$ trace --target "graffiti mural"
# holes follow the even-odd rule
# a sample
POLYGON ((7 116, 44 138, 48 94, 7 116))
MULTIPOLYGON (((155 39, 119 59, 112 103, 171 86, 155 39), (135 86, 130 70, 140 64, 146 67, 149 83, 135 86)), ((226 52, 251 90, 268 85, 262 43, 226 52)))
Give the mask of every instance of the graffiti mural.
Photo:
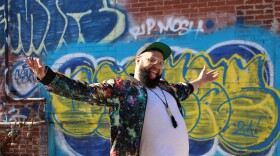
POLYGON ((126 30, 127 19, 124 13, 120 9, 112 8, 108 0, 97 1, 99 0, 91 1, 79 1, 79 7, 71 1, 67 0, 44 0, 40 1, 36 0, 21 0, 17 1, 12 1, 8 3, 9 11, 10 23, 13 23, 7 28, 9 29, 8 40, 10 45, 10 49, 13 54, 18 54, 23 53, 28 56, 33 54, 38 55, 46 54, 51 51, 59 48, 64 45, 67 45, 71 43, 85 43, 89 42, 106 43, 112 42, 120 37, 126 30))
MULTIPOLYGON (((77 7, 75 3, 67 0, 58 0, 54 1, 46 0, 37 1, 29 0, 21 0, 17 1, 10 1, 6 4, 9 9, 8 11, 5 10, 5 5, 0 3, 0 28, 6 28, 6 21, 4 17, 4 12, 7 12, 10 22, 8 26, 8 33, 1 31, 2 35, 0 41, 0 46, 4 47, 0 50, 0 54, 4 52, 5 34, 8 34, 7 37, 10 50, 12 54, 20 56, 22 55, 29 56, 46 56, 54 51, 63 47, 67 47, 70 48, 73 44, 83 44, 91 42, 102 43, 107 43, 115 41, 125 33, 127 28, 127 18, 125 13, 121 10, 115 7, 112 7, 112 2, 107 0, 97 1, 90 1, 79 2, 82 4, 77 7)), ((38 96, 38 84, 36 78, 30 69, 28 69, 21 60, 13 66, 11 85, 9 83, 9 89, 15 92, 15 96, 22 98, 38 96)))
MULTIPOLYGON (((273 155, 277 154, 279 135, 279 108, 278 110, 280 91, 279 70, 280 63, 277 59, 280 53, 279 48, 280 38, 263 28, 235 25, 228 27, 216 20, 206 19, 190 20, 184 17, 167 17, 163 19, 148 17, 144 22, 139 24, 128 21, 128 15, 110 0, 80 0, 79 5, 68 0, 19 0, 15 1, 0 2, 0 35, 7 37, 7 41, 10 53, 19 57, 18 62, 15 61, 11 69, 11 80, 8 88, 14 91, 18 98, 36 97, 40 94, 47 98, 46 111, 42 104, 34 103, 30 105, 25 105, 21 108, 9 107, 4 102, 0 101, 0 118, 3 122, 22 120, 29 118, 44 119, 44 112, 49 118, 49 155, 109 155, 110 147, 110 139, 108 107, 92 106, 85 103, 68 99, 51 94, 45 91, 43 86, 38 83, 33 73, 21 60, 27 56, 34 56, 41 57, 46 65, 50 66, 54 70, 62 73, 74 79, 78 79, 92 83, 118 77, 127 78, 128 74, 134 72, 134 56, 139 47, 145 43, 157 40, 167 43, 172 49, 172 56, 166 60, 166 67, 163 72, 163 77, 171 82, 188 81, 195 79, 204 65, 210 70, 216 70, 220 72, 220 77, 216 81, 201 88, 192 94, 183 104, 184 117, 187 124, 190 141, 190 153, 194 155, 273 155), (6 12, 10 22, 7 26, 6 12), (5 11, 5 4, 11 9, 5 11), (164 34, 171 34, 176 37, 169 37, 164 34), (9 33, 5 33, 8 29, 9 33)), ((220 14, 219 17, 227 18, 231 22, 241 23, 231 14, 220 14)), ((0 56, 4 54, 5 48, 5 37, 0 37, 0 56)), ((0 79, 0 88, 4 88, 4 81, 0 79)), ((0 67, 5 66, 2 62, 0 67)))
MULTIPOLYGON (((183 81, 189 81, 196 78, 204 65, 210 70, 218 70, 221 76, 215 82, 201 88, 183 103, 185 120, 188 126, 188 130, 190 137, 190 152, 193 154, 221 155, 256 154, 264 155, 262 154, 274 153, 275 145, 279 135, 278 107, 279 103, 279 91, 272 86, 278 81, 274 79, 275 69, 273 60, 271 60, 269 52, 260 43, 242 40, 232 40, 235 36, 227 36, 218 43, 203 45, 197 50, 188 45, 171 45, 174 40, 162 39, 163 42, 170 43, 173 51, 172 57, 167 60, 166 68, 163 75, 166 79, 172 82, 183 81), (171 76, 175 74, 179 76, 171 76)), ((93 147, 94 152, 104 145, 108 146, 110 136, 107 113, 109 111, 104 107, 95 107, 79 102, 53 95, 52 108, 56 113, 53 117, 56 126, 55 133, 60 136, 57 144, 61 145, 62 143, 67 145, 67 154, 78 154, 85 155, 79 149, 81 145, 75 138, 89 144, 96 144, 99 139, 100 144, 93 147), (73 153, 68 151, 76 151, 73 153)), ((126 43, 122 43, 116 46, 116 53, 122 54, 122 58, 113 57, 116 54, 109 54, 104 56, 88 54, 86 47, 81 48, 86 52, 77 51, 82 47, 72 49, 73 53, 62 55, 58 52, 57 55, 50 56, 50 59, 55 58, 60 58, 52 64, 52 68, 73 78, 93 83, 116 77, 126 78, 129 73, 133 73, 134 69, 134 54, 130 51, 137 51, 136 47, 140 47, 141 43, 137 46, 130 44, 126 44, 126 52, 121 48, 126 43)), ((233 30, 229 30, 222 32, 207 36, 207 38, 215 38, 223 33, 230 34, 233 30)), ((204 37, 197 37, 194 31, 198 43, 204 40, 209 40, 204 37)), ((183 36, 177 40, 184 40, 184 37, 190 36, 183 36)), ((104 149, 108 151, 109 147, 104 149)))

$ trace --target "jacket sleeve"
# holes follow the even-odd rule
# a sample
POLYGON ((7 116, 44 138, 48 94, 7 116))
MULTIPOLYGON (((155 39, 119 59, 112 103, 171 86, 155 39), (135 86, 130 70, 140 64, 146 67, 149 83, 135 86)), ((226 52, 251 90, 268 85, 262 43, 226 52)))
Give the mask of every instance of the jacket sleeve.
POLYGON ((112 94, 113 88, 114 83, 99 83, 91 84, 91 85, 85 82, 80 81, 71 79, 60 73, 54 72, 48 67, 46 65, 46 76, 42 79, 39 81, 43 84, 44 84, 46 89, 50 92, 67 98, 76 100, 86 102, 93 105, 108 105, 107 99, 108 100, 110 100, 110 104, 112 103, 112 99, 110 99, 112 94))
POLYGON ((190 83, 171 83, 170 85, 175 92, 176 95, 180 101, 187 99, 189 96, 189 95, 193 93, 194 89, 193 85, 190 83))

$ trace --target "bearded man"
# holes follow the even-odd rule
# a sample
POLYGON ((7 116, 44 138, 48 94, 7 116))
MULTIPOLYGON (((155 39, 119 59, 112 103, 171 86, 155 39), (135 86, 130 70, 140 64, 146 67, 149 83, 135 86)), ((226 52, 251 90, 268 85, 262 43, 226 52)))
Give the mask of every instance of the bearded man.
POLYGON ((109 112, 111 127, 111 150, 110 155, 116 155, 120 156, 127 155, 156 156, 185 156, 189 155, 189 145, 187 129, 182 113, 182 108, 180 101, 187 99, 191 93, 202 85, 213 81, 218 77, 219 73, 214 70, 206 73, 205 65, 196 81, 189 82, 169 83, 161 78, 165 63, 163 62, 171 55, 171 48, 167 45, 161 42, 146 43, 137 51, 135 61, 136 65, 134 74, 127 79, 112 79, 99 83, 90 84, 76 80, 71 79, 60 73, 54 72, 47 66, 45 66, 39 58, 33 58, 29 57, 25 62, 34 72, 41 83, 45 85, 46 89, 50 92, 72 99, 86 102, 92 105, 105 105, 109 107, 109 112))

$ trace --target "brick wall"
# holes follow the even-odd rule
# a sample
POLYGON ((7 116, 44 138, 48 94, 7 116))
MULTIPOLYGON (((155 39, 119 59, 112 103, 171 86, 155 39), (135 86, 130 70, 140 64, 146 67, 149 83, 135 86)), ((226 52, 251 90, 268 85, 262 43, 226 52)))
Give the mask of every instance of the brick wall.
MULTIPOLYGON (((147 17, 158 19, 163 19, 167 16, 176 16, 180 17, 183 16, 191 20, 208 19, 212 19, 216 21, 223 22, 224 20, 226 26, 233 25, 232 21, 228 21, 228 17, 222 14, 234 15, 237 19, 238 18, 242 19, 245 24, 252 25, 256 25, 271 28, 273 23, 274 19, 279 21, 279 2, 270 0, 239 0, 223 1, 209 0, 187 1, 183 1, 179 2, 176 0, 171 1, 144 1, 138 2, 132 1, 119 1, 119 5, 128 11, 132 20, 136 23, 141 23, 145 21, 147 17)), ((279 28, 276 30, 279 31, 279 28)))

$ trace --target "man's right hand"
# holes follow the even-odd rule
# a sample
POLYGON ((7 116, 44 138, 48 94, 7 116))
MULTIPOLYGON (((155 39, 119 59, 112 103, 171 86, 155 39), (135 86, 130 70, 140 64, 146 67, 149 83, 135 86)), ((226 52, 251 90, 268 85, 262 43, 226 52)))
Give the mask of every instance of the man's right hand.
POLYGON ((32 69, 35 74, 40 80, 45 77, 46 73, 45 75, 45 66, 42 62, 40 58, 38 58, 28 57, 28 59, 23 61, 32 69))

